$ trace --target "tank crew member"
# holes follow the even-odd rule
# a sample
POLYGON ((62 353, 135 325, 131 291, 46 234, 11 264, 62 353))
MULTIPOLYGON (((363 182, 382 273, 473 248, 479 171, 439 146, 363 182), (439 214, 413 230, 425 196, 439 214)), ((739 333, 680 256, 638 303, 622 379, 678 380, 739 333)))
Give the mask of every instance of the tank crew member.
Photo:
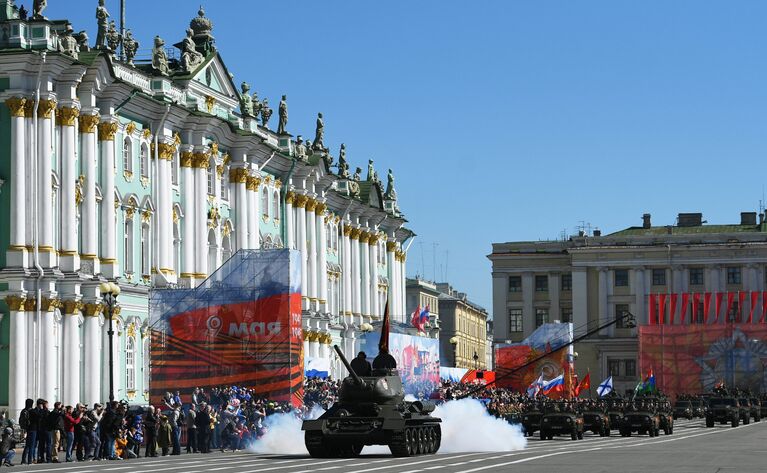
POLYGON ((373 362, 373 369, 396 369, 397 367, 396 361, 393 356, 389 354, 388 349, 384 348, 379 349, 379 353, 376 357, 373 362))
POLYGON ((366 352, 362 351, 358 353, 356 358, 351 361, 351 368, 355 371, 357 375, 361 377, 370 376, 372 372, 371 364, 366 360, 366 352))

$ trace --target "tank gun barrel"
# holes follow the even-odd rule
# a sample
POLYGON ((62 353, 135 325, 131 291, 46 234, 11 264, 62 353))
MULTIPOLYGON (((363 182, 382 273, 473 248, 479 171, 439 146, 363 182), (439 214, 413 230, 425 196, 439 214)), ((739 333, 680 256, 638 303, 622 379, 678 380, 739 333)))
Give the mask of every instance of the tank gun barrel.
POLYGON ((360 385, 364 384, 364 381, 359 377, 343 354, 338 345, 334 345, 333 347, 340 359, 345 366, 356 383, 360 385))

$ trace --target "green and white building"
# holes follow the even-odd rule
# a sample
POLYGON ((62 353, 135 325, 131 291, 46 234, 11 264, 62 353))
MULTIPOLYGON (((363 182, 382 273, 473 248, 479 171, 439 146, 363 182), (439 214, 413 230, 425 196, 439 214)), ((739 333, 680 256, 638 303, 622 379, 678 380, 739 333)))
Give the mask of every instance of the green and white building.
MULTIPOLYGON (((149 383, 148 297, 152 287, 195 287, 240 248, 295 248, 303 254, 302 289, 306 356, 331 358, 329 345, 336 342, 352 354, 357 334, 382 315, 388 299, 393 320, 405 322, 405 253, 412 234, 399 210, 391 174, 385 187, 369 165, 367 177, 349 176, 345 159, 339 167, 323 145, 313 151, 284 131, 278 134, 256 118, 252 100, 238 90, 213 43, 212 24, 201 11, 191 22, 187 43, 178 43, 182 60, 169 59, 166 70, 156 54, 153 63, 119 59, 109 48, 94 48, 84 37, 72 34, 67 21, 52 21, 31 12, 27 20, 12 0, 0 0, 0 247, 0 293, 0 406, 8 406, 14 419, 26 398, 92 403, 108 399, 105 313, 98 287, 105 280, 117 282, 122 290, 115 316, 115 397, 137 403, 146 403, 149 383)), ((332 375, 340 376, 343 369, 335 359, 331 364, 332 375)), ((164 51, 161 39, 154 52, 164 51)))

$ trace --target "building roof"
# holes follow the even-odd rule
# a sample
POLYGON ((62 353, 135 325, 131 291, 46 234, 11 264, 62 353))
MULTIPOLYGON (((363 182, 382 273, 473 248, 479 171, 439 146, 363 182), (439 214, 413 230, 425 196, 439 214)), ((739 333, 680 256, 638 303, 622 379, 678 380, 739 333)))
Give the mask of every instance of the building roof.
POLYGON ((653 226, 649 228, 644 228, 640 226, 629 227, 607 235, 609 237, 632 236, 647 236, 680 235, 709 234, 735 233, 752 232, 766 232, 765 225, 720 224, 714 224, 710 225, 688 226, 653 226))

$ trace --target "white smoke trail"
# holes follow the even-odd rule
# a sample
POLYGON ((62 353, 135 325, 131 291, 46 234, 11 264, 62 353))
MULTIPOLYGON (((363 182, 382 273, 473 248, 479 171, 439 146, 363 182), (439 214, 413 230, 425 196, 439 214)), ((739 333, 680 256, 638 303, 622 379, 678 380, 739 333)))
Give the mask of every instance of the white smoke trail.
MULTIPOLYGON (((481 402, 473 399, 465 399, 457 401, 450 401, 437 407, 433 415, 442 419, 442 441, 439 453, 480 452, 505 452, 525 449, 526 441, 519 425, 512 425, 501 419, 497 419, 489 414, 481 402)), ((268 454, 303 455, 308 454, 304 444, 304 437, 301 427, 302 421, 291 414, 276 414, 266 418, 264 423, 268 432, 250 448, 253 453, 268 454)), ((388 446, 369 446, 364 449, 363 454, 389 454, 388 446)), ((309 413, 308 418, 315 419, 323 413, 322 409, 316 408, 309 413)))

